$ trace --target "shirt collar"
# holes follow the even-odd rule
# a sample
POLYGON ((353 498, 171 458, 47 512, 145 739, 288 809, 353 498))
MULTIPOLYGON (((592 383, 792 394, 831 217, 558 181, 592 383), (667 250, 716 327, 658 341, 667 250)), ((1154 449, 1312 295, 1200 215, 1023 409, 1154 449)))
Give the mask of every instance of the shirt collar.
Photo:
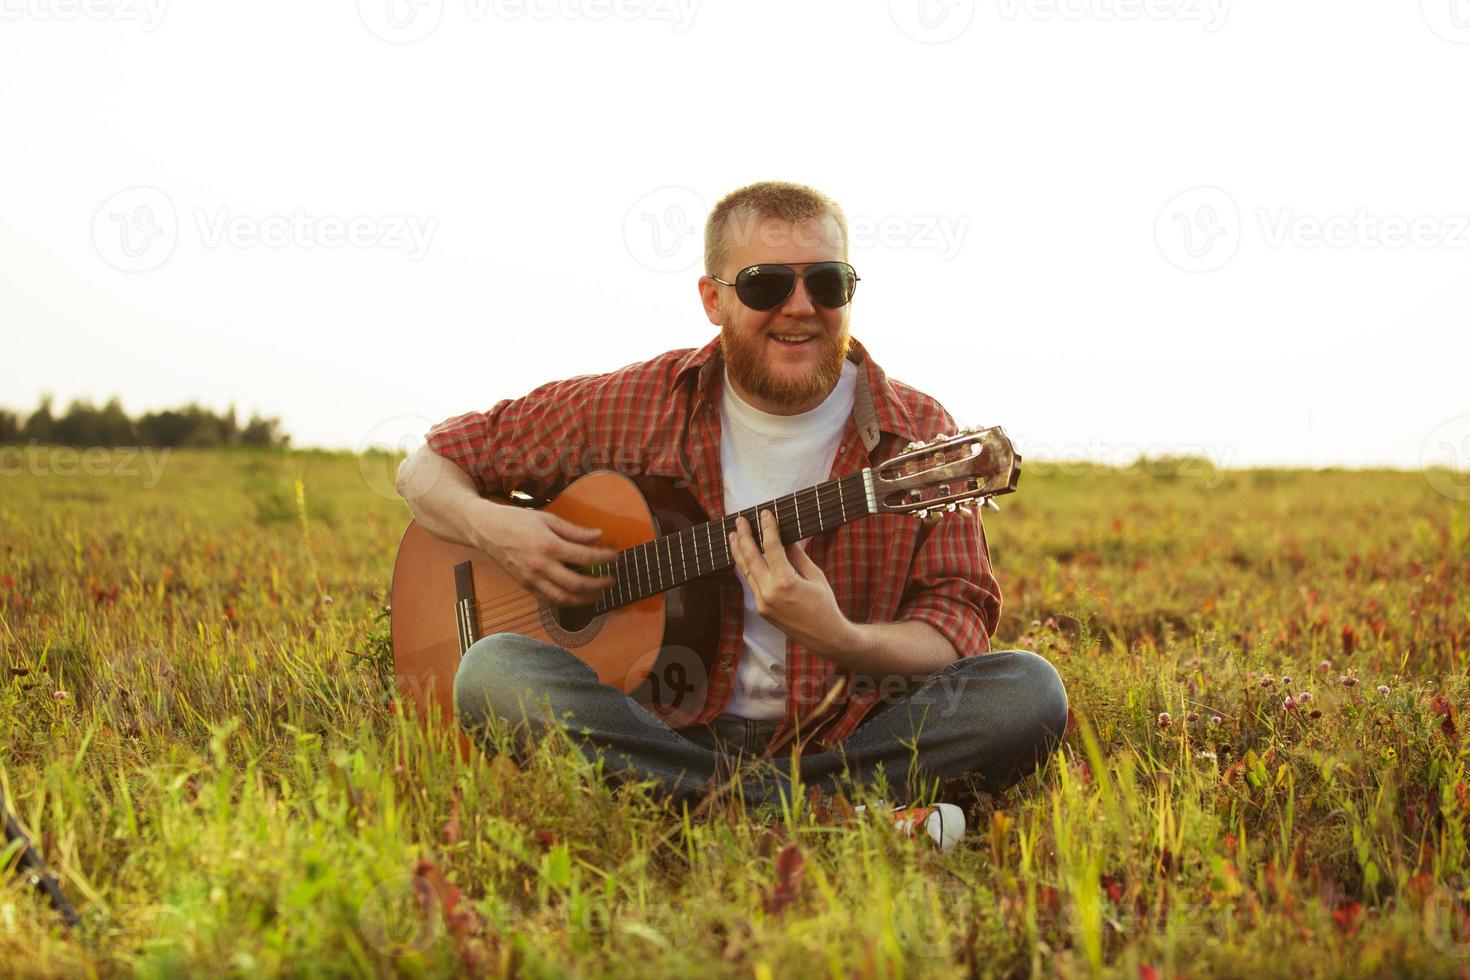
MULTIPOLYGON (((912 418, 880 367, 856 338, 851 338, 848 359, 859 367, 866 382, 858 385, 855 392, 853 419, 867 452, 871 453, 879 441, 881 431, 894 434, 909 442, 923 438, 914 432, 912 418)), ((713 380, 721 375, 723 367, 721 340, 718 334, 703 347, 692 351, 679 361, 670 388, 671 393, 691 371, 697 373, 690 410, 697 411, 701 403, 708 397, 713 380)))

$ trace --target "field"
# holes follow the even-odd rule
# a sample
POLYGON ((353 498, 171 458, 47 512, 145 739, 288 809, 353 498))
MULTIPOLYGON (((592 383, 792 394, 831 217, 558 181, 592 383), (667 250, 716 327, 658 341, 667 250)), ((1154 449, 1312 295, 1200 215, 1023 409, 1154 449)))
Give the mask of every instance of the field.
POLYGON ((897 835, 874 814, 832 821, 804 800, 748 813, 729 803, 689 821, 658 806, 642 787, 613 792, 563 740, 547 739, 524 771, 502 756, 459 763, 395 708, 385 606, 391 563, 408 511, 391 493, 391 460, 311 453, 173 451, 156 476, 111 454, 90 471, 37 457, 0 481, 0 677, 3 787, 84 916, 69 934, 23 881, 0 883, 0 971, 42 975, 365 974, 860 976, 1001 975, 1470 975, 1470 776, 1466 772, 1466 663, 1470 645, 1470 491, 1422 473, 1213 471, 1179 461, 1129 470, 1029 471, 985 524, 1006 602, 996 648, 1025 647, 1049 657, 1067 683, 1075 723, 1050 766, 999 796, 968 798, 971 835, 948 856, 897 835))

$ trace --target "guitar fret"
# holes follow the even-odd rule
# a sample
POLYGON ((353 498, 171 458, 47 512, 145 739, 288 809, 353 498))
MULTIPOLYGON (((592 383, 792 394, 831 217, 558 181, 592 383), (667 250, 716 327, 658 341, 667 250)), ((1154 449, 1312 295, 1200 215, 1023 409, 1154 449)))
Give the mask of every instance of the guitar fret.
POLYGON ((689 579, 685 556, 683 538, 683 531, 679 531, 679 536, 680 552, 681 572, 685 580, 689 579))
POLYGON ((803 537, 801 530, 801 522, 799 498, 793 493, 793 503, 795 512, 796 532, 798 540, 803 537))
POLYGON ((837 486, 839 493, 839 503, 844 524, 847 520, 845 509, 845 502, 843 494, 843 488, 842 481, 838 480, 837 486))

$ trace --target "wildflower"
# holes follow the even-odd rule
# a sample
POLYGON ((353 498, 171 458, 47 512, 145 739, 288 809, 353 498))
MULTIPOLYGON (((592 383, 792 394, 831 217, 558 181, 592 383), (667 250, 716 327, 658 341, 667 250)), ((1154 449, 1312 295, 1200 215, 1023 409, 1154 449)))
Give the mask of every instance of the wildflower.
POLYGON ((1260 685, 1264 688, 1268 688, 1274 685, 1274 680, 1268 674, 1260 679, 1260 685))
POLYGON ((69 699, 69 694, 64 690, 53 691, 52 698, 60 702, 65 701, 69 699))
POLYGON ((1312 696, 1309 691, 1304 691, 1297 695, 1297 701, 1300 705, 1311 700, 1312 696))
POLYGON ((1377 688, 1377 691, 1380 695, 1387 696, 1390 692, 1389 686, 1380 684, 1377 688))
POLYGON ((1198 751, 1196 759, 1215 761, 1217 757, 1215 752, 1210 750, 1198 751))
POLYGON ((1339 683, 1345 687, 1350 687, 1354 686, 1358 683, 1357 678, 1350 675, 1345 675, 1339 678, 1339 683))
POLYGON ((1210 725, 1214 726, 1218 726, 1222 723, 1222 719, 1220 715, 1216 714, 1211 716, 1209 720, 1210 725))
POLYGON ((1199 713, 1191 711, 1187 715, 1187 722, 1191 724, 1198 722, 1199 718, 1199 713))
POLYGON ((1168 728, 1172 723, 1172 717, 1169 712, 1165 711, 1158 714, 1158 724, 1160 728, 1168 728))
POLYGON ((1291 676, 1283 675, 1281 679, 1283 686, 1290 686, 1292 682, 1291 676))
POLYGON ((331 606, 334 602, 333 597, 329 595, 322 597, 321 604, 324 606, 331 606))
POLYGON ((1283 702, 1283 709, 1289 711, 1294 710, 1297 706, 1297 702, 1291 695, 1287 695, 1283 702))
POLYGON ((1318 668, 1320 672, 1327 673, 1332 669, 1332 664, 1330 660, 1324 659, 1319 663, 1318 668))
POLYGON ((1044 624, 1045 628, 1052 630, 1057 629, 1057 620, 1053 617, 1048 617, 1044 624))
POLYGON ((1041 625, 1041 621, 1038 619, 1033 619, 1031 622, 1031 628, 1039 628, 1041 625))

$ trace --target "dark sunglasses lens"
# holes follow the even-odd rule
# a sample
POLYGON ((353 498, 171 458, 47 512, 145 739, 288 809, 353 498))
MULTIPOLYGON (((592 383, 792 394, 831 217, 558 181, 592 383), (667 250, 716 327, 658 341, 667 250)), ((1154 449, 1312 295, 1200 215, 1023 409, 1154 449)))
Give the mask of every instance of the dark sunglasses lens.
POLYGON ((805 280, 807 290, 813 301, 826 308, 838 308, 847 304, 851 299, 855 290, 856 277, 854 271, 848 265, 837 263, 814 265, 808 268, 805 280))
POLYGON ((781 304, 792 293, 795 282, 795 271, 789 267, 779 266, 759 266, 744 271, 737 277, 736 292, 741 301, 754 310, 769 310, 781 304))

